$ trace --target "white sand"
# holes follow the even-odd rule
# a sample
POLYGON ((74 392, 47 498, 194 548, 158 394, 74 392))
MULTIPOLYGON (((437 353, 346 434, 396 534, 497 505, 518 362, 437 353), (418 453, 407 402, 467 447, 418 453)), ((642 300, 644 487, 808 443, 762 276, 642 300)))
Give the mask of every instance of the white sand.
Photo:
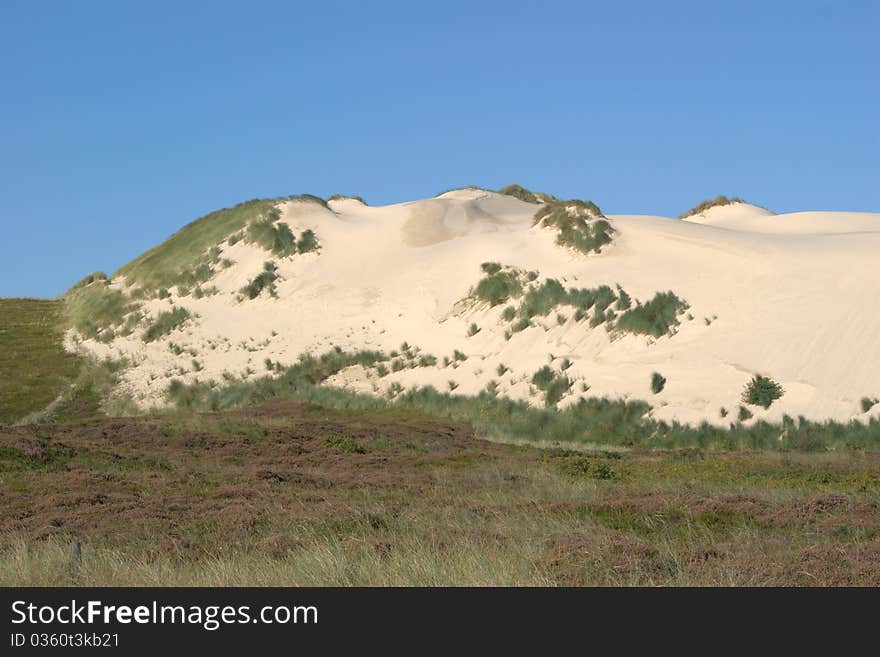
POLYGON ((156 343, 143 344, 138 333, 105 346, 89 340, 83 344, 98 355, 129 355, 137 365, 126 372, 123 387, 142 405, 160 405, 170 378, 222 381, 223 373, 252 377, 266 375, 265 358, 290 364, 303 352, 320 353, 330 348, 394 350, 404 341, 441 360, 439 367, 409 369, 381 378, 360 368, 349 368, 329 382, 367 392, 383 392, 395 381, 406 387, 431 384, 444 391, 455 380, 458 393, 473 394, 495 379, 503 395, 529 399, 529 378, 554 355, 556 367, 563 357, 575 363, 567 373, 577 381, 562 406, 579 398, 583 381, 591 386, 588 395, 647 399, 658 419, 725 424, 735 415, 743 385, 757 372, 781 382, 787 393, 767 411, 753 408, 756 418, 779 419, 784 413, 816 419, 866 419, 858 404, 862 396, 880 397, 880 214, 822 212, 778 215, 745 203, 719 207, 687 220, 642 216, 609 216, 618 234, 601 255, 584 256, 555 245, 555 232, 531 226, 536 206, 486 191, 450 191, 438 198, 382 207, 368 207, 353 199, 331 202, 333 213, 315 204, 294 201, 283 206, 284 218, 297 233, 308 227, 317 233, 322 250, 277 261, 279 268, 278 298, 236 301, 237 291, 260 270, 271 254, 242 242, 222 250, 236 264, 207 283, 222 290, 217 296, 147 302, 152 314, 177 303, 198 314, 198 319, 156 343), (635 298, 647 300, 658 291, 671 290, 690 303, 694 321, 685 321, 676 335, 659 339, 628 335, 612 341, 604 325, 593 329, 572 319, 573 308, 561 308, 569 321, 559 327, 555 312, 506 342, 500 307, 461 302, 482 275, 479 265, 487 260, 514 266, 579 287, 620 284, 635 298), (652 396, 649 381, 654 370, 668 379, 664 392, 652 396), (456 368, 441 365, 456 348, 470 357, 456 368), (174 356, 169 342, 195 351, 174 356), (482 329, 474 338, 465 336, 472 321, 482 329), (495 371, 501 362, 511 369, 501 377, 495 371), (718 413, 722 406, 732 414, 724 421, 718 413), (191 371, 194 356, 204 369, 191 371))

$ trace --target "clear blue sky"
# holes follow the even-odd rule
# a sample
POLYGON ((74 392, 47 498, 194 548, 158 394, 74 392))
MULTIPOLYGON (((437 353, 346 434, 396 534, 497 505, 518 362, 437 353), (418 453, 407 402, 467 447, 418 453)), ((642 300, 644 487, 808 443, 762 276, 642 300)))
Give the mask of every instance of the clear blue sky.
POLYGON ((4 1, 0 7, 0 295, 53 296, 96 268, 111 272, 200 214, 250 198, 305 192, 361 194, 373 205, 432 196, 444 188, 472 184, 494 188, 513 181, 561 196, 593 199, 608 213, 678 214, 708 195, 736 194, 780 212, 809 208, 880 212, 880 3, 868 1, 602 2, 288 2, 4 1))

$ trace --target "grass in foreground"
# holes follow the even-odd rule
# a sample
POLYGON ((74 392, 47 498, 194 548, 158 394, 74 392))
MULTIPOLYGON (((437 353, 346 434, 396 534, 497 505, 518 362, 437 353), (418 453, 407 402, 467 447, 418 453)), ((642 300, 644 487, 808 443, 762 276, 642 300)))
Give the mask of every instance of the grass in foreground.
POLYGON ((0 431, 0 585, 803 585, 880 584, 880 454, 853 451, 821 454, 763 452, 548 450, 478 441, 468 425, 430 418, 407 410, 334 410, 306 403, 276 402, 236 412, 201 414, 185 413, 0 431), (71 564, 69 544, 75 540, 83 544, 81 564, 71 564))

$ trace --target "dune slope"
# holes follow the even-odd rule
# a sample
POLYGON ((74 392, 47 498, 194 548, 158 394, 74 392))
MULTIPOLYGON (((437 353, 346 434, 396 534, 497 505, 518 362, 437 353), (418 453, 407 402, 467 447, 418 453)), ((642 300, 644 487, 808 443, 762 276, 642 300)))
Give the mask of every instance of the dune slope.
MULTIPOLYGON (((880 411, 880 405, 863 412, 860 399, 880 397, 880 310, 874 300, 880 297, 876 255, 880 249, 880 214, 810 213, 779 215, 741 202, 714 208, 686 219, 626 215, 608 216, 610 242, 587 254, 560 242, 557 226, 533 221, 539 205, 491 192, 471 189, 449 192, 436 198, 374 208, 352 198, 322 204, 300 199, 276 201, 275 226, 286 225, 296 239, 311 230, 319 248, 282 256, 249 239, 247 227, 258 215, 228 224, 234 230, 213 245, 209 267, 191 284, 141 292, 124 267, 108 287, 134 298, 142 318, 132 331, 86 337, 70 330, 67 345, 102 356, 130 358, 122 386, 141 406, 160 405, 172 379, 215 381, 263 376, 309 352, 370 349, 403 354, 380 368, 351 367, 328 382, 370 394, 383 394, 393 386, 424 386, 472 395, 490 385, 501 394, 543 405, 545 397, 532 378, 545 365, 571 382, 559 401, 560 408, 586 395, 648 400, 657 419, 727 424, 736 414, 743 388, 755 373, 770 376, 786 391, 769 409, 750 407, 755 419, 802 415, 811 419, 864 419, 880 411), (507 306, 519 307, 521 297, 494 306, 473 295, 487 261, 519 276, 525 290, 553 278, 567 288, 624 290, 634 306, 669 290, 689 305, 662 336, 616 329, 615 320, 594 323, 595 307, 585 313, 565 303, 532 317, 530 326, 517 331, 504 315, 507 306), (159 314, 183 307, 191 317, 147 343, 143 334, 159 314), (253 299, 241 290, 267 270, 273 279, 253 299), (651 373, 667 378, 662 392, 651 393, 651 373)), ((625 310, 616 303, 608 308, 618 319, 625 310)), ((600 217, 578 209, 594 226, 600 217)))

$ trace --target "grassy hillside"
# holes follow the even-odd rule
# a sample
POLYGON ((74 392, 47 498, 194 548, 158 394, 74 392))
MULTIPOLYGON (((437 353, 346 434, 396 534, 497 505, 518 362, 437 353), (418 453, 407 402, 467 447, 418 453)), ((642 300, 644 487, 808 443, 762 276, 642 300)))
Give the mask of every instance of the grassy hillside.
POLYGON ((467 424, 430 418, 404 409, 330 409, 310 403, 275 402, 233 412, 171 414, 0 431, 0 585, 631 585, 880 585, 879 454, 852 451, 821 454, 604 449, 589 451, 544 450, 480 441, 467 424), (82 563, 70 564, 70 541, 82 541, 82 563))
POLYGON ((197 282, 199 268, 205 265, 208 251, 233 233, 241 230, 251 221, 267 215, 280 199, 256 199, 213 212, 198 219, 185 226, 162 243, 146 252, 120 269, 116 274, 125 276, 128 282, 150 290, 156 290, 174 285, 182 281, 188 284, 197 282))
POLYGON ((0 422, 9 423, 46 407, 77 378, 81 364, 80 358, 64 352, 62 347, 63 329, 62 301, 12 298, 13 299, 0 299, 0 422))

